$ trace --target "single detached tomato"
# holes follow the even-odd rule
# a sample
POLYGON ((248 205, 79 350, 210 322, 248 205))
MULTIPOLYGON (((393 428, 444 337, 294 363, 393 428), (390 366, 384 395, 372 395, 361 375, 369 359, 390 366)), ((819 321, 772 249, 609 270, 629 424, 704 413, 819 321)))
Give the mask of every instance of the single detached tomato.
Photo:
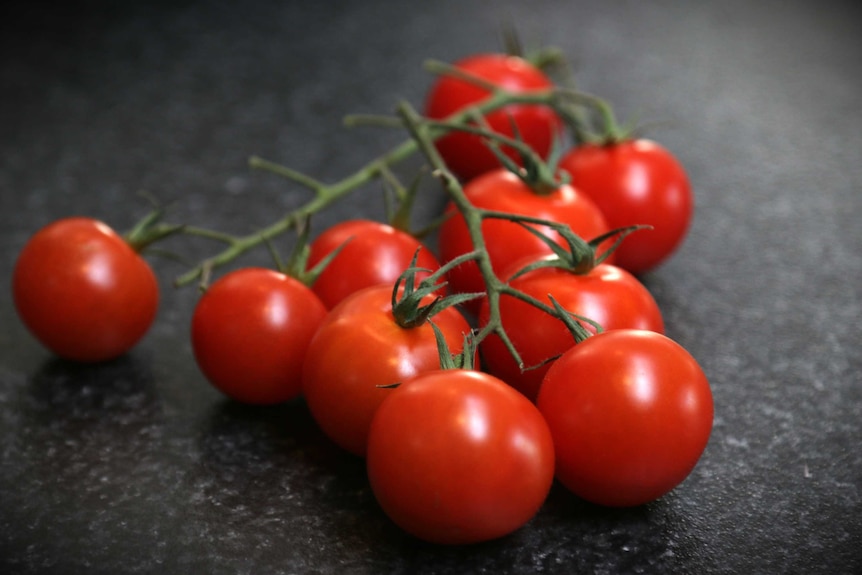
MULTIPOLYGON (((538 194, 514 174, 502 168, 485 174, 469 182, 464 188, 464 192, 473 205, 480 208, 544 219, 566 224, 577 234, 586 240, 590 240, 610 230, 604 216, 592 200, 569 185, 563 185, 548 194, 538 194)), ((552 253, 547 245, 519 224, 501 219, 486 219, 482 225, 486 248, 495 272, 500 273, 514 262, 532 256, 538 257, 552 253)), ((473 249, 467 226, 460 213, 444 221, 439 231, 439 249, 441 261, 447 262, 473 249)), ((485 291, 484 281, 475 262, 470 261, 452 269, 447 275, 450 290, 457 293, 471 293, 485 291)), ((549 228, 543 226, 542 231, 562 245, 566 244, 560 235, 549 228)), ((469 309, 476 310, 479 303, 474 303, 469 309)), ((455 210, 451 204, 447 209, 455 210)))
POLYGON ((397 388, 381 405, 372 422, 368 440, 367 468, 372 490, 385 513, 404 530, 426 541, 445 544, 465 544, 489 540, 509 534, 527 523, 543 504, 552 485, 554 473, 554 451, 551 434, 538 409, 522 395, 487 373, 464 370, 443 370, 420 375, 397 388))
MULTIPOLYGON (((550 295, 566 310, 596 322, 605 330, 625 328, 643 329, 664 333, 664 324, 661 312, 655 300, 645 286, 631 274, 619 267, 609 264, 600 264, 588 272, 581 274, 557 268, 538 268, 509 281, 511 286, 551 306, 550 295)), ((498 335, 491 335, 480 344, 485 369, 511 385, 535 402, 540 386, 553 358, 563 353, 575 344, 575 340, 563 322, 532 305, 512 296, 502 295, 500 301, 500 316, 504 327, 528 370, 522 371, 498 335)), ((483 300, 479 314, 480 325, 485 325, 489 317, 488 301, 483 300)), ((523 261, 510 268, 513 273, 530 262, 523 261)), ((595 328, 587 322, 580 322, 587 331, 595 333, 595 328)))
MULTIPOLYGON (((543 158, 547 157, 554 141, 561 129, 562 123, 557 115, 551 108, 541 105, 518 105, 512 104, 489 113, 485 117, 490 129, 505 136, 516 137, 512 125, 516 126, 519 137, 543 158)), ((502 88, 518 93, 552 89, 553 83, 544 73, 520 57, 498 54, 481 54, 466 58, 454 64, 455 68, 502 88)), ((500 167, 500 161, 478 135, 454 131, 439 139, 436 145, 448 168, 459 177, 468 180, 487 171, 500 167)), ((466 80, 449 75, 441 75, 434 84, 428 94, 424 112, 430 118, 442 120, 459 111, 486 99, 490 94, 487 90, 466 80)), ((504 151, 515 161, 519 161, 517 151, 503 147, 504 151)))
POLYGON ((707 379, 694 358, 679 344, 657 332, 624 329, 607 331, 588 338, 564 353, 550 368, 539 391, 537 405, 547 421, 554 439, 556 454, 556 476, 564 486, 583 499, 602 505, 619 507, 640 505, 664 495, 684 480, 695 466, 707 444, 713 421, 713 399, 707 379))
POLYGON ((575 147, 561 158, 559 167, 571 174, 571 184, 591 197, 602 211, 612 229, 636 225, 651 225, 654 229, 638 231, 628 236, 615 252, 616 264, 636 274, 645 272, 655 267, 668 258, 682 242, 688 230, 693 210, 693 197, 688 176, 679 161, 665 148, 650 140, 636 139, 602 146, 586 145, 575 147))
MULTIPOLYGON (((314 266, 342 245, 341 250, 314 282, 312 289, 330 310, 348 295, 363 288, 381 284, 393 286, 400 275, 409 267, 418 249, 419 253, 415 266, 433 271, 440 267, 436 257, 415 237, 390 225, 369 220, 350 220, 335 225, 322 232, 310 245, 309 266, 314 266)), ((429 273, 417 273, 416 279, 421 282, 429 273)))
MULTIPOLYGON (((392 312, 392 286, 378 285, 356 292, 332 309, 312 340, 307 353, 303 374, 304 397, 312 416, 325 434, 344 449, 360 456, 365 456, 368 429, 374 412, 391 390, 383 387, 401 382, 422 372, 441 368, 433 327, 427 323, 408 328, 401 327, 392 312)), ((470 325, 456 309, 449 307, 434 315, 431 319, 443 333, 451 351, 456 354, 462 349, 464 335, 470 331, 470 325)), ((427 296, 422 303, 430 303, 435 296, 427 296)))
POLYGON ((133 347, 148 330, 154 320, 159 300, 158 282, 151 268, 129 244, 108 225, 90 218, 74 217, 56 221, 39 230, 25 245, 17 260, 13 274, 13 298, 18 315, 29 330, 42 344, 60 357, 81 362, 98 362, 118 357, 133 347))
POLYGON ((243 403, 265 405, 287 401, 300 395, 302 366, 310 340, 326 315, 326 308, 309 288, 297 280, 274 270, 259 268, 244 268, 229 273, 210 286, 196 305, 192 320, 191 337, 195 358, 201 370, 212 385, 229 397, 243 403))

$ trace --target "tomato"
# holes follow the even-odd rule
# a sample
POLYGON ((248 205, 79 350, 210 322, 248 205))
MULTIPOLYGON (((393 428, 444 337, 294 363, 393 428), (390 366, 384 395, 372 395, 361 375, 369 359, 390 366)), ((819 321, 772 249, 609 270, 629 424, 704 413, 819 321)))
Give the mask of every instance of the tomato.
MULTIPOLYGON (((433 271, 440 267, 436 257, 417 239, 409 234, 390 225, 369 220, 350 220, 334 225, 323 232, 310 244, 309 266, 315 265, 342 245, 342 249, 313 283, 312 288, 329 310, 348 295, 363 288, 381 284, 394 285, 398 277, 409 267, 414 256, 421 247, 415 266, 433 271)), ((416 279, 421 282, 429 273, 417 273, 416 279)))
POLYGON ((683 481, 695 466, 707 444, 713 421, 713 399, 708 381, 695 359, 679 344, 657 332, 624 329, 607 331, 588 338, 564 353, 549 369, 539 392, 537 403, 551 430, 556 449, 556 476, 562 484, 581 498, 602 505, 619 507, 640 505, 662 496, 683 481))
MULTIPOLYGON (((516 105, 512 104, 485 115, 489 127, 494 131, 509 137, 516 136, 511 124, 516 124, 519 137, 543 158, 546 158, 561 130, 562 124, 556 113, 550 107, 539 105, 516 105)), ((518 93, 551 89, 554 84, 543 72, 522 58, 500 54, 479 54, 461 60, 454 64, 455 68, 510 91, 518 93)), ((452 132, 437 140, 437 148, 450 170, 464 180, 469 180, 487 171, 500 167, 500 161, 479 136, 462 132, 452 132)), ((465 80, 449 75, 441 75, 430 89, 425 106, 425 115, 434 119, 444 119, 469 106, 478 104, 489 96, 488 91, 465 80)), ((516 150, 504 148, 507 154, 515 161, 520 161, 516 150)))
MULTIPOLYGON (((359 456, 365 456, 368 429, 374 412, 391 390, 379 387, 397 383, 425 371, 439 369, 440 364, 434 331, 429 323, 409 328, 400 327, 393 314, 391 300, 392 286, 379 285, 356 292, 332 309, 314 337, 308 349, 303 374, 303 391, 309 410, 323 432, 344 449, 359 456)), ((450 307, 442 310, 431 319, 442 331, 451 350, 456 353, 462 349, 464 335, 470 331, 470 325, 456 309, 450 307)), ((422 300, 427 304, 434 299, 433 294, 422 300)))
POLYGON ((14 304, 21 320, 40 342, 58 356, 79 362, 99 362, 117 357, 128 351, 145 335, 155 318, 159 301, 159 286, 151 267, 124 239, 105 223, 85 217, 73 217, 56 221, 44 227, 31 237, 19 255, 14 270, 12 283, 14 304))
MULTIPOLYGON (((570 186, 564 185, 547 194, 539 195, 514 174, 502 168, 478 177, 465 185, 464 192, 473 205, 480 208, 540 218, 566 224, 586 241, 608 232, 609 228, 599 209, 589 198, 570 186)), ((482 225, 486 248, 495 272, 500 273, 514 262, 530 256, 543 256, 551 253, 551 248, 517 223, 498 219, 486 219, 482 225)), ((439 231, 440 260, 447 262, 473 249, 466 223, 459 213, 444 222, 439 231)), ((447 275, 450 290, 456 293, 482 292, 485 288, 483 279, 475 262, 469 261, 452 269, 447 275)), ((560 235, 544 226, 541 230, 561 244, 566 245, 560 235)), ((479 303, 467 307, 475 311, 479 303)), ((455 210, 451 203, 448 210, 455 210)))
POLYGON ((551 434, 538 409, 519 393, 487 373, 465 370, 442 370, 421 375, 406 382, 391 393, 377 411, 369 431, 367 465, 370 484, 377 500, 387 515, 404 530, 426 541, 447 544, 468 544, 494 539, 515 531, 529 521, 545 501, 554 478, 554 452, 551 434))
MULTIPOLYGON (((511 286, 551 306, 549 294, 566 310, 597 322, 605 330, 624 328, 644 329, 664 333, 664 323, 660 309, 649 291, 631 274, 615 265, 600 264, 585 274, 580 274, 557 268, 538 268, 509 281, 511 286)), ((500 318, 526 367, 535 367, 522 372, 499 337, 492 334, 480 344, 485 369, 511 385, 535 401, 542 380, 551 364, 539 365, 563 353, 575 344, 575 340, 563 322, 530 304, 511 296, 503 295, 500 300, 500 318)), ((479 325, 487 324, 489 315, 489 307, 486 299, 481 306, 479 314, 479 325)), ((510 271, 515 272, 530 262, 524 261, 514 265, 510 271)), ((589 331, 595 333, 595 328, 587 322, 581 324, 589 331)))
POLYGON ((683 241, 689 227, 693 210, 693 197, 688 176, 679 161, 665 148, 650 140, 636 139, 602 146, 586 145, 575 147, 561 158, 559 167, 571 174, 571 184, 591 197, 603 212, 612 229, 635 225, 651 225, 654 229, 640 231, 629 235, 615 252, 615 263, 636 274, 641 274, 655 267, 667 259, 683 241))
POLYGON ((201 370, 212 385, 229 397, 243 403, 265 405, 288 401, 300 395, 302 366, 310 340, 328 312, 314 293, 300 281, 274 270, 259 268, 242 268, 229 273, 211 285, 197 303, 192 319, 191 338, 195 358, 201 370))

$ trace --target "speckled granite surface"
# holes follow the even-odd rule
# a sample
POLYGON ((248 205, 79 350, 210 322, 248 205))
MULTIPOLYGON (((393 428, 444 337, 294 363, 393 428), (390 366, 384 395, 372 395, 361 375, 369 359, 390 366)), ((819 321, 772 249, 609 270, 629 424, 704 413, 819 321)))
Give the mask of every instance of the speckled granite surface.
MULTIPOLYGON (((246 158, 255 153, 330 181, 344 176, 402 137, 380 129, 343 130, 340 118, 350 112, 389 113, 400 98, 419 103, 430 79, 420 65, 428 57, 446 60, 498 47, 500 23, 511 17, 527 42, 560 46, 575 61, 580 87, 611 99, 621 115, 660 121, 649 133, 679 155, 694 181, 698 211, 688 241, 673 259, 644 278, 665 312, 669 334, 693 352, 711 379, 716 403, 715 431, 702 460, 690 478, 667 497, 641 508, 614 512, 590 506, 555 488, 538 517, 512 536, 483 545, 450 549, 421 544, 398 532, 377 509, 359 461, 344 456, 322 438, 301 403, 260 410, 231 405, 207 386, 193 363, 187 336, 195 290, 172 291, 169 282, 185 268, 167 260, 154 260, 166 295, 153 331, 130 355, 107 365, 82 367, 54 360, 35 343, 16 319, 7 287, 0 296, 0 573, 697 573, 849 573, 862 571, 862 229, 862 117, 860 11, 850 2, 479 2, 369 2, 168 2, 144 8, 132 3, 84 2, 47 8, 15 1, 0 10, 0 277, 9 278, 16 253, 35 229, 58 216, 87 213, 126 228, 148 207, 134 195, 142 188, 175 205, 172 219, 240 232, 262 225, 303 197, 280 179, 247 171, 246 158)), ((359 195, 327 211, 318 226, 356 214, 380 217, 379 204, 359 195)), ((442 205, 440 197, 424 197, 416 218, 428 217, 442 205)), ((191 242, 183 248, 190 257, 208 254, 210 245, 191 242)))

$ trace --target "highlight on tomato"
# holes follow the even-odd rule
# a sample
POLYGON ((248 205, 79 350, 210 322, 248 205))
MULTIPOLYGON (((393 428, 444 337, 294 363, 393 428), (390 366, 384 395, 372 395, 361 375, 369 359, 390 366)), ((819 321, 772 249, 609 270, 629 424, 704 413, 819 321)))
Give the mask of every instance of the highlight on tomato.
POLYGON ((418 258, 415 265, 428 271, 418 271, 416 277, 418 282, 440 267, 438 260, 416 237, 389 224, 366 219, 355 219, 341 222, 326 229, 311 242, 307 266, 314 267, 331 254, 339 250, 335 256, 321 272, 312 284, 312 289, 329 310, 350 294, 367 287, 382 284, 392 286, 403 272, 411 263, 418 250, 418 258))
POLYGON ((656 267, 669 258, 683 242, 691 222, 694 200, 688 175, 679 161, 670 151, 652 140, 642 139, 624 139, 601 144, 582 144, 571 149, 559 160, 559 167, 570 175, 572 185, 591 198, 601 210, 611 228, 620 228, 635 225, 651 226, 652 230, 639 232, 628 237, 615 252, 615 263, 635 274, 642 274, 656 267))
MULTIPOLYGON (((493 131, 505 136, 519 138, 543 158, 547 158, 555 140, 560 134, 562 123, 555 111, 547 106, 535 104, 507 105, 484 116, 489 128, 493 131)), ((524 59, 517 56, 487 53, 469 56, 455 63, 454 68, 498 87, 518 93, 553 89, 553 82, 540 70, 524 59)), ((500 167, 501 163, 480 136, 463 132, 453 131, 436 141, 436 147, 450 170, 465 181, 484 173, 500 167)), ((487 89, 451 74, 442 74, 432 86, 426 98, 425 115, 433 119, 443 120, 455 113, 486 99, 491 94, 487 89)), ((503 150, 515 163, 520 161, 519 153, 503 145, 503 150)))
POLYGON ((388 395, 375 414, 368 435, 367 470, 372 491, 385 513, 402 529, 425 541, 444 544, 469 544, 495 539, 514 532, 532 519, 547 497, 554 478, 554 447, 547 424, 535 405, 509 386, 487 373, 462 369, 448 369, 425 373, 405 381, 388 395))
POLYGON ((155 319, 159 302, 159 286, 152 269, 131 244, 108 225, 95 219, 84 217, 69 217, 51 223, 36 232, 28 241, 19 255, 13 271, 12 286, 14 304, 20 319, 41 344, 62 358, 82 362, 98 362, 113 359, 127 352, 146 334, 155 319))
MULTIPOLYGON (((635 276, 615 265, 603 263, 581 272, 563 267, 538 267, 512 279, 514 273, 532 263, 555 260, 556 255, 538 259, 530 258, 515 263, 503 277, 509 279, 510 286, 550 306, 552 296, 565 311, 592 320, 579 322, 586 331, 595 334, 594 322, 606 330, 625 328, 643 329, 664 333, 664 323, 661 310, 650 292, 635 276)), ((511 295, 502 294, 499 303, 500 319, 527 370, 521 368, 498 335, 490 334, 480 345, 484 368, 535 401, 543 379, 555 358, 576 344, 575 337, 561 320, 530 304, 511 295)), ((478 317, 480 327, 488 323, 490 312, 488 301, 483 299, 478 317)))
POLYGON ((328 312, 317 296, 299 280, 275 270, 253 267, 232 271, 209 286, 196 305, 191 323, 191 340, 195 359, 202 372, 213 386, 232 399, 246 404, 269 405, 284 402, 298 397, 302 390, 301 376, 303 363, 312 337, 328 312))
MULTIPOLYGON (((606 234, 610 229, 602 213, 592 200, 568 184, 562 184, 549 191, 538 192, 507 168, 499 168, 468 182, 464 187, 464 193, 475 207, 494 211, 543 219, 568 225, 574 233, 588 240, 606 234)), ((547 244, 520 224, 502 219, 492 218, 483 220, 482 227, 486 248, 495 272, 500 273, 515 262, 532 256, 538 257, 554 253, 547 244)), ((474 249, 466 222, 460 213, 455 213, 441 224, 438 237, 440 259, 444 264, 474 249)), ((475 261, 468 261, 452 269, 447 275, 450 290, 455 293, 474 293, 484 291, 484 281, 475 261)), ((545 226, 534 226, 547 236, 561 245, 566 243, 559 233, 545 226)), ((477 301, 470 308, 475 312, 479 306, 477 301)), ((455 212, 454 206, 450 203, 447 209, 455 212)))
POLYGON ((587 338, 565 352, 548 370, 538 394, 537 405, 548 424, 554 440, 557 479, 575 495, 597 504, 616 507, 636 506, 652 501, 669 492, 688 476, 699 460, 708 442, 713 422, 713 398, 706 376, 692 355, 679 344, 662 334, 645 330, 620 329, 606 331, 587 338))
POLYGON ((403 299, 404 289, 400 287, 397 296, 393 299, 393 285, 379 285, 363 289, 349 296, 329 312, 309 345, 302 375, 304 397, 310 412, 323 432, 345 450, 359 456, 365 456, 368 431, 374 413, 392 389, 387 387, 426 371, 440 369, 440 359, 432 321, 442 333, 449 347, 456 353, 462 349, 464 336, 471 331, 470 325, 455 307, 445 307, 429 316, 422 308, 434 304, 438 297, 432 293, 413 294, 412 299, 403 299))

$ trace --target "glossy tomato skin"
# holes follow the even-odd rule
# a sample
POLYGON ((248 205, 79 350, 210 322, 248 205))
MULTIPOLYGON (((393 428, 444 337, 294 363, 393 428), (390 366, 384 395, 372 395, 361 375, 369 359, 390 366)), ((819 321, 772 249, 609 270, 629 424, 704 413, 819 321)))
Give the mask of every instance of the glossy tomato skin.
POLYGON ((447 370, 427 373, 405 382, 386 399, 374 417, 369 435, 367 465, 371 487, 379 503, 389 517, 404 530, 426 541, 444 544, 466 544, 490 540, 511 533, 528 522, 543 504, 552 484, 554 473, 554 453, 552 439, 547 425, 536 407, 513 389, 486 373, 464 370, 447 370))
POLYGON ((246 404, 267 405, 285 402, 300 396, 302 366, 310 340, 326 315, 326 308, 309 288, 297 280, 274 270, 259 268, 242 268, 229 273, 211 285, 197 303, 192 319, 191 338, 195 358, 202 372, 213 386, 232 399, 246 404))
POLYGON ((713 399, 707 379, 696 361, 682 346, 661 334, 640 330, 611 330, 591 337, 570 349, 551 366, 540 389, 537 405, 547 421, 554 439, 556 452, 556 476, 563 485, 582 498, 601 505, 619 507, 641 505, 664 495, 684 480, 695 466, 707 444, 713 423, 713 399))
MULTIPOLYGON (((510 105, 485 115, 491 130, 509 137, 516 136, 511 126, 514 121, 521 139, 545 159, 562 127, 560 119, 551 108, 539 105, 510 105)), ((479 54, 458 61, 453 65, 458 69, 498 86, 514 92, 526 92, 552 89, 553 83, 544 73, 522 58, 500 54, 479 54)), ((501 167, 500 161, 478 136, 461 132, 453 132, 437 140, 437 148, 450 170, 464 180, 469 180, 483 173, 501 167)), ((461 79, 448 75, 441 75, 430 90, 426 101, 425 112, 428 117, 435 119, 443 119, 471 105, 477 104, 488 97, 489 91, 461 79)), ((519 156, 514 150, 504 148, 512 160, 519 161, 519 156)))
POLYGON ((651 225, 654 229, 637 231, 626 238, 615 252, 615 263, 635 274, 647 272, 666 260, 682 243, 690 226, 694 201, 688 176, 678 159, 665 148, 650 140, 636 139, 602 146, 586 145, 575 147, 561 158, 559 167, 571 174, 571 184, 591 197, 603 212, 612 229, 635 225, 651 225))
MULTIPOLYGON (((365 456, 368 430, 375 411, 392 389, 379 387, 399 383, 422 372, 439 369, 440 363, 433 328, 428 323, 412 328, 402 328, 395 322, 391 302, 392 286, 379 285, 364 289, 351 295, 331 310, 310 344, 303 371, 303 387, 305 400, 313 417, 323 432, 342 448, 358 456, 365 456)), ((446 308, 431 319, 443 333, 451 350, 456 353, 462 349, 464 334, 470 330, 469 324, 455 308, 446 308)), ((424 303, 430 303, 434 296, 428 296, 424 303)))
MULTIPOLYGON (((614 265, 602 263, 586 273, 578 274, 557 268, 542 268, 531 271, 510 281, 511 286, 551 306, 549 294, 566 310, 597 322, 605 330, 628 328, 649 330, 664 334, 664 321, 658 305, 646 287, 630 273, 614 265)), ((480 344, 485 369, 511 385, 535 402, 543 378, 552 364, 548 362, 576 344, 573 336, 560 320, 527 303, 508 295, 502 295, 500 301, 500 314, 503 325, 526 366, 534 368, 522 372, 498 335, 491 335, 480 344)), ((486 299, 480 307, 479 324, 486 325, 489 317, 489 307, 486 299)), ((523 261, 514 265, 510 271, 515 272, 530 261, 523 261)), ((588 332, 595 333, 595 327, 586 322, 581 322, 588 332)))
POLYGON ((90 218, 73 217, 54 221, 33 235, 20 253, 13 272, 13 299, 20 318, 34 336, 46 347, 60 357, 78 362, 99 362, 116 358, 131 349, 149 329, 156 315, 159 301, 158 282, 151 268, 125 240, 106 224, 90 218))
MULTIPOLYGON (((586 241, 610 231, 608 225, 599 208, 586 196, 570 186, 562 185, 550 194, 538 195, 514 174, 505 169, 498 169, 474 179, 464 187, 464 192, 473 205, 480 208, 540 218, 566 224, 586 241)), ((500 273, 514 262, 531 256, 540 257, 551 253, 551 249, 538 238, 514 222, 488 218, 481 224, 487 251, 495 272, 500 273)), ((441 261, 446 262, 473 249, 466 223, 460 214, 455 214, 444 222, 439 231, 439 251, 441 261)), ((471 261, 454 268, 447 274, 450 290, 456 293, 471 293, 485 291, 483 279, 475 262, 471 261)), ((557 233, 545 227, 544 231, 561 245, 566 244, 557 233)), ((478 302, 472 305, 473 312, 478 308, 478 302)), ((455 210, 452 204, 446 209, 455 210)))
MULTIPOLYGON (((313 266, 344 244, 341 250, 312 285, 312 289, 329 309, 355 291, 380 284, 394 285, 397 279, 409 266, 418 249, 417 267, 435 271, 440 265, 436 257, 415 237, 390 225, 370 220, 359 219, 344 221, 326 229, 311 243, 308 264, 313 266)), ((418 282, 427 277, 428 273, 419 273, 416 277, 418 282)))

